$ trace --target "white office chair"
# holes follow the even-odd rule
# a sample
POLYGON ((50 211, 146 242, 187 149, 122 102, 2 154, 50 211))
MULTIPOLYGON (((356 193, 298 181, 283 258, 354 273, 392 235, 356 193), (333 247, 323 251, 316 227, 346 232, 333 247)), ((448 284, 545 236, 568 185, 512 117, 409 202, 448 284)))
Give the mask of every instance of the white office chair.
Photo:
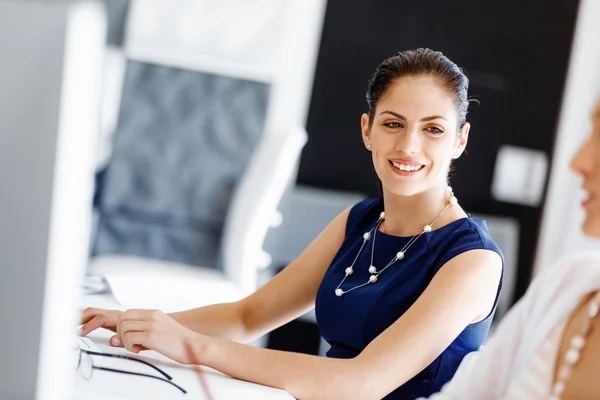
POLYGON ((226 219, 222 243, 223 271, 212 268, 197 267, 134 256, 114 255, 99 256, 91 260, 89 274, 106 277, 116 298, 124 308, 156 308, 168 312, 215 303, 236 301, 256 290, 258 269, 268 266, 271 260, 262 247, 269 228, 282 220, 277 208, 285 189, 295 178, 296 169, 301 151, 307 140, 307 135, 303 128, 295 128, 279 134, 265 134, 254 154, 233 197, 226 219))
POLYGON ((281 135, 267 135, 259 145, 242 180, 235 193, 226 219, 222 248, 225 274, 247 294, 255 290, 257 284, 256 269, 271 265, 271 257, 262 249, 269 228, 280 225, 282 217, 277 209, 286 188, 295 179, 296 169, 301 151, 307 140, 307 134, 303 128, 297 127, 281 135))
MULTIPOLYGON (((134 256, 102 255, 91 261, 89 272, 107 276, 115 295, 124 307, 160 308, 164 310, 234 300, 255 290, 257 285, 257 268, 269 264, 269 257, 261 248, 270 225, 278 222, 277 206, 286 186, 294 180, 300 152, 308 137, 302 128, 292 128, 305 124, 326 1, 322 0, 294 0, 290 1, 262 0, 249 6, 244 0, 228 0, 224 2, 184 2, 176 4, 168 0, 145 1, 135 0, 130 3, 125 29, 126 34, 122 54, 128 61, 243 80, 270 85, 265 121, 262 135, 235 192, 231 197, 224 223, 220 247, 221 269, 196 267, 134 256), (141 290, 120 290, 123 285, 141 290)), ((113 79, 115 85, 120 85, 119 79, 113 79)))

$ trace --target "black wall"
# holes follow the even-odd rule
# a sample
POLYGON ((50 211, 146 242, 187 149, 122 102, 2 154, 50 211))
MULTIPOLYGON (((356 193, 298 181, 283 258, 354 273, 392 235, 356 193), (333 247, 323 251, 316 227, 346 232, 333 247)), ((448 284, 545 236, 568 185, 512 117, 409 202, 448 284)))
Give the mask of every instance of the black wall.
POLYGON ((470 140, 466 154, 458 160, 451 183, 463 207, 470 212, 512 217, 519 220, 521 232, 517 297, 521 296, 529 282, 541 216, 541 208, 502 203, 491 199, 491 185, 497 149, 504 143, 543 151, 551 158, 578 4, 577 0, 482 1, 478 0, 447 1, 441 0, 403 1, 379 0, 329 0, 327 8, 307 127, 310 139, 302 155, 299 176, 299 183, 321 187, 364 192, 373 195, 377 194, 376 180, 369 154, 364 148, 360 135, 360 116, 366 109, 365 93, 368 79, 382 60, 404 49, 426 47, 441 51, 465 70, 471 81, 470 96, 480 101, 480 105, 473 104, 468 118, 472 125, 470 140))

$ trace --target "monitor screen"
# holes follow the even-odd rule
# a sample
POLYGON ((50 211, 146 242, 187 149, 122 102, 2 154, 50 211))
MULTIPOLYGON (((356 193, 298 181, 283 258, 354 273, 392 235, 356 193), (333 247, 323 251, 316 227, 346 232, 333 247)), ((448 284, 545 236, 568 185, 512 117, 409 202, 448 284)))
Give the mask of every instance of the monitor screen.
POLYGON ((0 299, 0 399, 65 399, 75 374, 68 365, 67 351, 72 345, 72 333, 76 327, 78 287, 82 284, 87 262, 90 230, 94 167, 94 148, 99 126, 99 104, 106 26, 103 8, 98 3, 65 1, 53 2, 8 0, 0 2, 0 299))

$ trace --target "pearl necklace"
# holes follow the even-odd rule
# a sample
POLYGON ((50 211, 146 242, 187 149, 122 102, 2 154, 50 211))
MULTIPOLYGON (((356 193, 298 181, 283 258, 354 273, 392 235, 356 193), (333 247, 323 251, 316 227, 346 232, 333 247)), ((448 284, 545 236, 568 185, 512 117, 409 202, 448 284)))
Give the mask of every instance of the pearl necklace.
POLYGON ((335 290, 335 294, 338 298, 354 290, 370 284, 374 284, 378 281, 379 275, 395 263, 404 259, 407 251, 424 233, 431 232, 434 224, 445 211, 458 203, 457 199, 453 194, 452 188, 448 187, 450 194, 447 205, 442 210, 434 219, 430 224, 424 226, 421 232, 413 236, 407 243, 387 264, 383 269, 379 270, 373 264, 376 234, 380 225, 384 220, 385 216, 385 212, 381 212, 379 218, 373 228, 363 234, 363 242, 353 262, 345 271, 345 276, 338 285, 335 290), (363 249, 372 236, 373 242, 371 252, 370 263, 368 271, 371 274, 368 281, 345 290, 341 288, 342 285, 349 276, 353 274, 355 264, 359 257, 363 249))
POLYGON ((565 388, 565 384, 571 373, 572 369, 579 360, 581 352, 586 344, 586 337, 589 333, 592 320, 600 314, 600 293, 598 291, 590 303, 589 303, 585 321, 583 323, 578 334, 574 335, 571 339, 569 349, 566 351, 562 365, 559 371, 558 378, 552 389, 552 393, 549 398, 549 400, 559 400, 565 388))

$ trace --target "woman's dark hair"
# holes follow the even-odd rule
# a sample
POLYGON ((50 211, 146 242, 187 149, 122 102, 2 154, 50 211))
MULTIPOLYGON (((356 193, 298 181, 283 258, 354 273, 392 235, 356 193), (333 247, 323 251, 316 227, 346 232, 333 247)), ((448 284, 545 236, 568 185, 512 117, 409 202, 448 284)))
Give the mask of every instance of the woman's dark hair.
POLYGON ((383 61, 377 69, 369 81, 366 97, 368 105, 369 124, 372 124, 378 102, 388 89, 395 79, 405 76, 430 76, 439 82, 453 97, 457 108, 459 127, 462 127, 465 122, 469 103, 467 94, 468 90, 469 80, 459 67, 440 52, 425 48, 404 51, 383 61))

